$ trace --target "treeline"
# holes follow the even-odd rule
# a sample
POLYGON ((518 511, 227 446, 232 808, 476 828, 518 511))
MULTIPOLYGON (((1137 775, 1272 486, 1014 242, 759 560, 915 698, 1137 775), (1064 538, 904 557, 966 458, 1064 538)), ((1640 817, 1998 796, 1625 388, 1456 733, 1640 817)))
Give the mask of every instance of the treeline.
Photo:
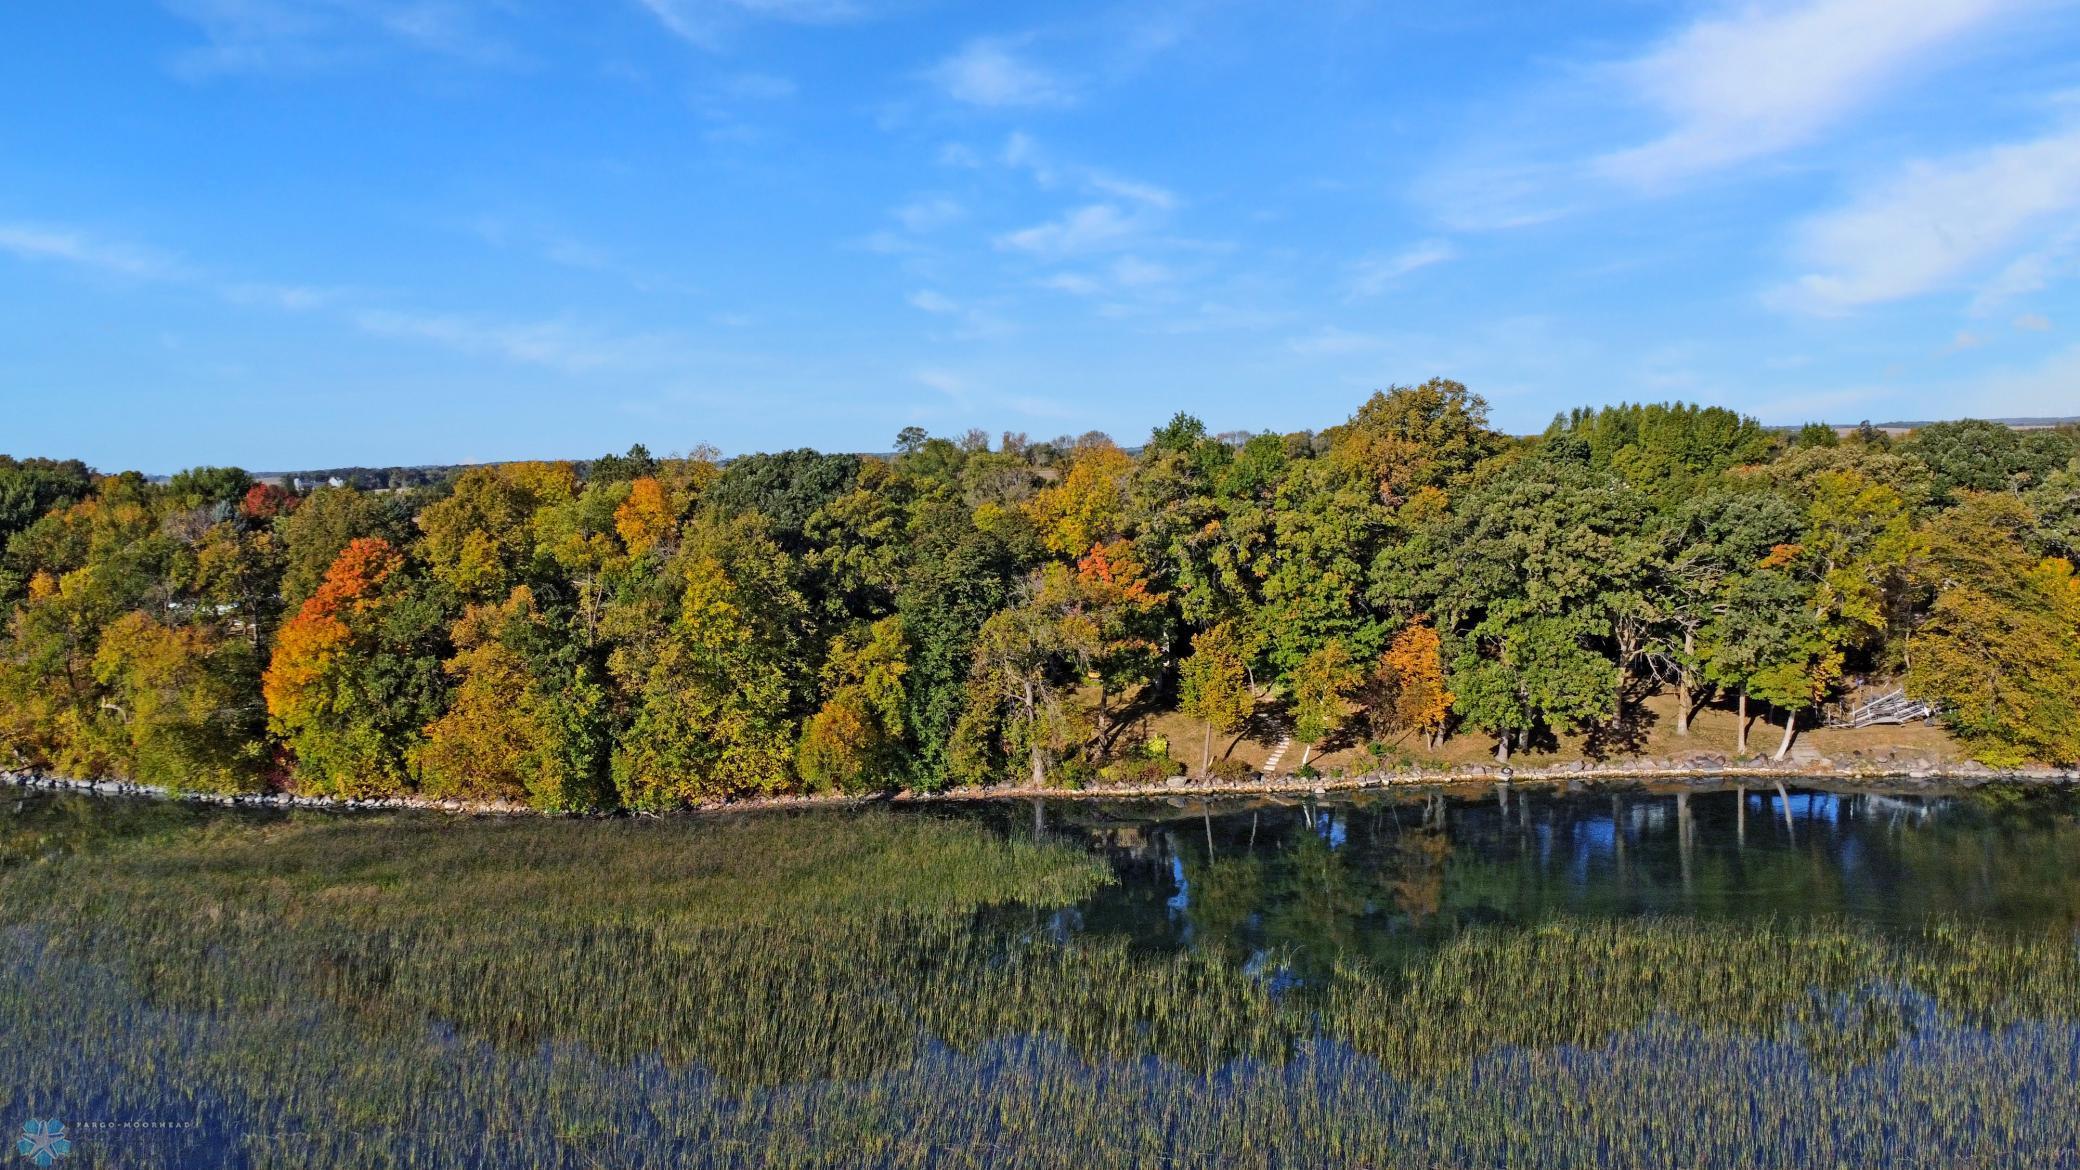
POLYGON ((15 764, 192 788, 522 799, 544 808, 657 808, 731 795, 1028 780, 1138 779, 1215 767, 1214 741, 1270 714, 1304 746, 1485 735, 1501 754, 1628 719, 1651 690, 1673 691, 1679 732, 1702 703, 1750 706, 1792 730, 1859 677, 1899 677, 1989 763, 2080 761, 2080 435, 1969 422, 1934 424, 1895 444, 1880 431, 1775 433, 1724 409, 1653 405, 1574 411, 1531 440, 1497 434, 1481 400, 1456 382, 1377 393, 1343 424, 1318 433, 1213 436, 1181 414, 1131 455, 1101 434, 1046 443, 903 432, 893 457, 789 453, 656 459, 642 448, 592 461, 472 467, 437 485, 379 492, 325 487, 300 496, 232 469, 196 468, 161 484, 44 459, 0 462, 0 748, 15 764), (1178 747, 1142 735, 1146 714, 1178 709, 1204 737, 1178 747))

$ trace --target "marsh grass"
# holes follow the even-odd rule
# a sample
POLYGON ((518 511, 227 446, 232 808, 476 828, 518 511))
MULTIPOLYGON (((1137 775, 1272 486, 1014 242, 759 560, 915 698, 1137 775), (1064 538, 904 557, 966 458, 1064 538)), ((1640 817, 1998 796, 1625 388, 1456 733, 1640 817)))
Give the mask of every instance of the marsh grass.
MULTIPOLYGON (((1074 844, 1033 842, 968 821, 877 812, 704 821, 474 822, 412 816, 213 817, 40 846, 0 872, 0 1115, 189 1121, 194 1129, 82 1140, 79 1164, 113 1166, 1375 1166, 2073 1166, 2080 1129, 2080 962, 2070 930, 1999 931, 1953 921, 1885 934, 1844 919, 1728 921, 1555 916, 1535 926, 1471 926, 1379 958, 1347 951, 1301 985, 1284 988, 1218 946, 1153 951, 1122 935, 1057 930, 1057 916, 1111 882, 1111 869, 1074 844)), ((1326 880, 1310 854, 1294 863, 1309 883, 1326 880)), ((1321 914, 1362 911, 1332 898, 1321 914)))

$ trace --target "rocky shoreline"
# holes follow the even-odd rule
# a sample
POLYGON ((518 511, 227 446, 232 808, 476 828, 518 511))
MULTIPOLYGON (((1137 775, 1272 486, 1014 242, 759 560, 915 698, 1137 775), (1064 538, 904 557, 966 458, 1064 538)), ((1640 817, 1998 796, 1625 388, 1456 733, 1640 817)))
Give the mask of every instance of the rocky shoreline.
MULTIPOLYGON (((1575 761, 1525 768, 1496 765, 1466 765, 1449 769, 1407 769, 1315 778, 1256 774, 1235 780, 1175 777, 1161 783, 1105 785, 1070 789, 1010 785, 856 795, 812 795, 761 797, 691 806, 687 811, 708 812, 841 806, 884 802, 912 804, 1017 799, 1125 799, 1200 796, 1304 795, 1392 788, 1446 788, 1505 783, 1522 786, 1579 786, 1590 783, 1714 783, 1752 779, 1765 783, 1910 781, 1972 786, 1998 781, 2050 784, 2080 783, 2080 769, 2037 766, 2000 770, 1980 763, 1865 757, 1849 761, 1819 760, 1781 763, 1698 753, 1678 757, 1597 762, 1575 761)), ((547 815, 518 802, 400 797, 353 799, 270 793, 233 795, 172 790, 119 780, 84 781, 25 771, 0 771, 0 784, 30 789, 79 792, 249 808, 434 811, 483 816, 547 815)))

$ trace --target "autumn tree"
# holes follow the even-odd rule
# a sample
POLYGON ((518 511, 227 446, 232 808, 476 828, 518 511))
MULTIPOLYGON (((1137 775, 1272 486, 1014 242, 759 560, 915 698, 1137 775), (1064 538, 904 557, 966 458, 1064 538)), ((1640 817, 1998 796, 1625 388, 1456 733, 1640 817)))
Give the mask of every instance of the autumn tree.
POLYGON ((94 476, 80 460, 59 460, 38 458, 20 459, 0 454, 0 547, 4 547, 13 536, 54 510, 84 499, 93 490, 94 476))
POLYGON ((692 801, 779 790, 793 779, 797 707, 814 680, 797 680, 803 605, 785 555, 755 516, 715 518, 695 532, 671 568, 680 586, 674 620, 647 656, 618 655, 616 672, 635 695, 634 718, 615 746, 613 776, 622 801, 632 808, 659 808, 692 801))
POLYGON ((1936 595, 1918 632, 1906 683, 1913 695, 1942 705, 1945 721, 1982 761, 2001 767, 2036 761, 2064 764, 2080 761, 2080 580, 2064 558, 2036 558, 2026 545, 2035 519, 2013 496, 1974 495, 1929 525, 1929 558, 1920 575, 1936 595))
POLYGON ((439 711, 439 671, 442 622, 438 605, 417 588, 403 555, 381 538, 366 537, 353 540, 340 554, 315 592, 279 631, 262 687, 271 728, 291 749, 297 779, 313 791, 328 795, 367 796, 411 789, 414 780, 412 762, 422 731, 439 711))
POLYGON ((1094 544, 1070 572, 1058 565, 1046 566, 1035 602, 1065 627, 1064 645, 1072 648, 1074 664, 1083 678, 1096 685, 1095 729, 1098 749, 1104 751, 1114 730, 1108 698, 1135 683, 1146 681, 1156 666, 1162 648, 1155 629, 1164 596, 1151 590, 1145 572, 1127 541, 1117 540, 1107 544, 1094 544))
POLYGON ((451 494, 426 508, 417 521, 424 534, 419 547, 435 579, 467 601, 491 602, 506 596, 513 586, 526 582, 543 571, 537 560, 544 552, 534 524, 538 511, 569 502, 579 490, 575 472, 569 463, 525 462, 471 467, 455 480, 451 494))
POLYGON ((109 682, 95 671, 95 657, 106 632, 129 611, 142 610, 161 618, 177 615, 187 602, 175 580, 191 551, 163 522, 167 501, 138 475, 103 477, 90 497, 53 511, 13 536, 7 554, 27 570, 25 594, 7 617, 6 638, 0 641, 0 737, 22 762, 54 768, 66 775, 83 778, 126 775, 130 738, 109 682))
POLYGON ((1331 458, 1360 477, 1382 504, 1398 505, 1423 487, 1443 487, 1501 449, 1501 438, 1487 428, 1487 402, 1458 382, 1435 378, 1417 387, 1396 387, 1372 395, 1345 424, 1329 431, 1331 458))
POLYGON ((1427 620, 1419 618, 1405 625, 1380 657, 1367 680, 1363 702, 1377 736, 1422 732, 1426 745, 1433 749, 1441 743, 1455 697, 1446 682, 1441 638, 1427 620))
POLYGON ((409 500, 397 494, 364 492, 350 488, 322 487, 302 498, 302 504, 272 522, 283 559, 281 591, 283 604, 292 612, 317 591, 331 567, 349 543, 359 538, 380 538, 394 548, 407 548, 416 535, 409 500))
POLYGON ((524 801, 545 811, 597 809, 607 802, 604 716, 608 695, 581 655, 574 654, 526 586, 517 586, 502 604, 470 606, 450 635, 458 652, 443 665, 454 685, 446 711, 429 725, 415 757, 424 792, 435 796, 524 801))
POLYGON ((1100 438, 1077 449, 1069 468, 1060 481, 1038 492, 1027 504, 1027 510, 1040 531, 1047 548, 1061 555, 1080 556, 1093 546, 1123 535, 1125 511, 1124 481, 1133 469, 1133 461, 1109 440, 1100 438))
POLYGON ((167 626, 134 609, 114 621, 101 637, 93 662, 94 677, 106 688, 103 707, 114 716, 120 745, 114 754, 121 775, 172 789, 241 792, 257 787, 265 757, 261 711, 247 687, 255 673, 251 646, 238 640, 220 641, 201 625, 167 626))

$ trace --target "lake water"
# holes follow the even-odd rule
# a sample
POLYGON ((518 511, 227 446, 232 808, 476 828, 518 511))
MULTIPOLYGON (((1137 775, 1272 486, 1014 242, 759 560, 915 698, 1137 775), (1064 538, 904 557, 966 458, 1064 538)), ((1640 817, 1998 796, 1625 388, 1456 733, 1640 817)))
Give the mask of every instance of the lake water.
POLYGON ((62 1121, 72 1167, 1032 1166, 1698 1167, 2080 1166, 2080 801, 2062 792, 1725 790, 1376 793, 1340 800, 995 803, 607 821, 255 812, 0 790, 0 1125, 62 1121))

